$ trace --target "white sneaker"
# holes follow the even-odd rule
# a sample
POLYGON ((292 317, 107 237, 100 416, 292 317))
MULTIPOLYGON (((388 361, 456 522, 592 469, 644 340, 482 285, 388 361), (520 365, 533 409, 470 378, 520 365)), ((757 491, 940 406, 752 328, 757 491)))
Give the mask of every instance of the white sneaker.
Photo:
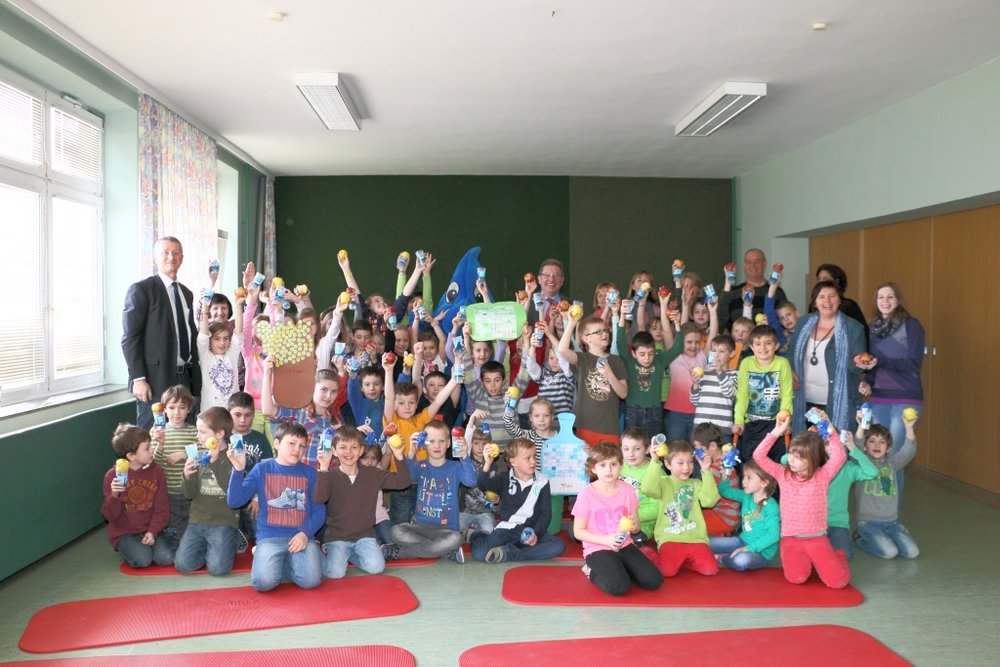
POLYGON ((586 563, 581 567, 582 571, 589 580, 591 572, 591 568, 586 563))

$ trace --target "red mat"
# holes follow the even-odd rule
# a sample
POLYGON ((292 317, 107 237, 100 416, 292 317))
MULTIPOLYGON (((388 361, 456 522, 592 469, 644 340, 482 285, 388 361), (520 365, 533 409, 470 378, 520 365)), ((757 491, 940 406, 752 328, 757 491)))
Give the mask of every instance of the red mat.
POLYGON ((811 666, 874 665, 889 667, 909 665, 907 661, 867 634, 847 627, 832 625, 807 625, 801 626, 623 637, 596 638, 482 645, 465 651, 460 658, 460 667, 524 667, 561 667, 567 664, 639 664, 643 655, 656 665, 717 665, 727 663, 780 665, 807 664, 811 666))
POLYGON ((748 572, 738 572, 722 568, 717 576, 703 576, 683 569, 679 575, 666 579, 658 591, 647 591, 632 587, 626 595, 618 597, 606 594, 590 582, 577 566, 516 566, 505 573, 502 591, 503 598, 517 604, 540 606, 637 606, 660 607, 728 607, 751 608, 776 607, 849 607, 861 604, 865 597, 851 585, 843 589, 830 589, 814 576, 804 584, 794 585, 786 581, 780 568, 769 568, 748 572))
MULTIPOLYGON (((179 575, 173 565, 165 566, 154 565, 144 568, 133 568, 122 561, 120 571, 124 574, 134 576, 150 576, 179 575)), ((237 554, 235 558, 232 573, 250 573, 252 566, 252 554, 248 551, 241 554, 237 554)), ((401 559, 399 560, 386 562, 386 567, 408 567, 429 565, 435 563, 438 559, 401 559)), ((207 574, 206 568, 183 574, 187 575, 207 574)), ((349 565, 349 569, 354 569, 354 565, 349 565)))
POLYGON ((95 667, 99 666, 124 667, 158 667, 165 665, 184 667, 217 667, 221 665, 255 667, 262 665, 273 667, 355 667, 359 665, 379 665, 389 667, 415 667, 416 663, 414 656, 404 649, 385 645, 286 649, 274 650, 204 653, 86 657, 12 662, 3 665, 27 667, 49 667, 57 665, 61 667, 95 667))
POLYGON ((21 650, 33 653, 49 653, 148 641, 398 615, 414 610, 419 603, 406 584, 396 577, 381 575, 324 580, 318 589, 304 590, 287 583, 268 593, 258 593, 250 587, 224 588, 85 600, 58 604, 38 611, 32 616, 19 642, 21 650))

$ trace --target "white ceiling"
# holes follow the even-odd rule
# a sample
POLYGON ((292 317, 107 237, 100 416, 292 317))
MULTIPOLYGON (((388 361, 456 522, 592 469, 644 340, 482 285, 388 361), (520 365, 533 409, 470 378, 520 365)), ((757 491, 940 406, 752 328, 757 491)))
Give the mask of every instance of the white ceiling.
POLYGON ((237 146, 275 175, 382 174, 461 174, 732 177, 999 56, 1000 2, 993 0, 703 0, 685 3, 674 0, 506 0, 342 1, 324 0, 173 0, 166 2, 103 0, 9 0, 72 41, 84 40, 111 66, 122 65, 183 114, 237 146), (725 80, 768 82, 768 96, 710 138, 676 138, 672 126, 725 80), (295 72, 337 71, 349 78, 364 116, 360 133, 326 131, 292 83, 295 72), (830 23, 825 33, 811 30, 814 20, 830 23), (280 24, 268 20, 273 10, 288 14, 280 24))

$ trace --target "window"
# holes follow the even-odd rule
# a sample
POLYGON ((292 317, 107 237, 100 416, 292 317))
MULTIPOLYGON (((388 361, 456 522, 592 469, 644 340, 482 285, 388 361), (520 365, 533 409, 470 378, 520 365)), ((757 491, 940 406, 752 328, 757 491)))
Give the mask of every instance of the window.
POLYGON ((104 380, 103 245, 103 124, 100 118, 61 99, 57 95, 0 68, 0 227, 3 241, 0 280, 8 305, 0 323, 0 383, 3 405, 101 384, 104 380))

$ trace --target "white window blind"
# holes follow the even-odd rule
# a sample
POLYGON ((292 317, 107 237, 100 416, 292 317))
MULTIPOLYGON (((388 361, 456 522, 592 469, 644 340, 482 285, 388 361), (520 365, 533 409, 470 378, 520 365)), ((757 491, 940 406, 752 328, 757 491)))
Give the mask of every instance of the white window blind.
POLYGON ((0 156, 16 163, 37 167, 42 164, 43 156, 42 101, 35 97, 12 86, 0 81, 0 156))
POLYGON ((0 321, 0 383, 3 405, 101 384, 104 380, 103 193, 104 149, 102 121, 99 117, 65 103, 59 96, 0 68, 0 236, 5 257, 0 262, 0 284, 9 307, 0 321))

